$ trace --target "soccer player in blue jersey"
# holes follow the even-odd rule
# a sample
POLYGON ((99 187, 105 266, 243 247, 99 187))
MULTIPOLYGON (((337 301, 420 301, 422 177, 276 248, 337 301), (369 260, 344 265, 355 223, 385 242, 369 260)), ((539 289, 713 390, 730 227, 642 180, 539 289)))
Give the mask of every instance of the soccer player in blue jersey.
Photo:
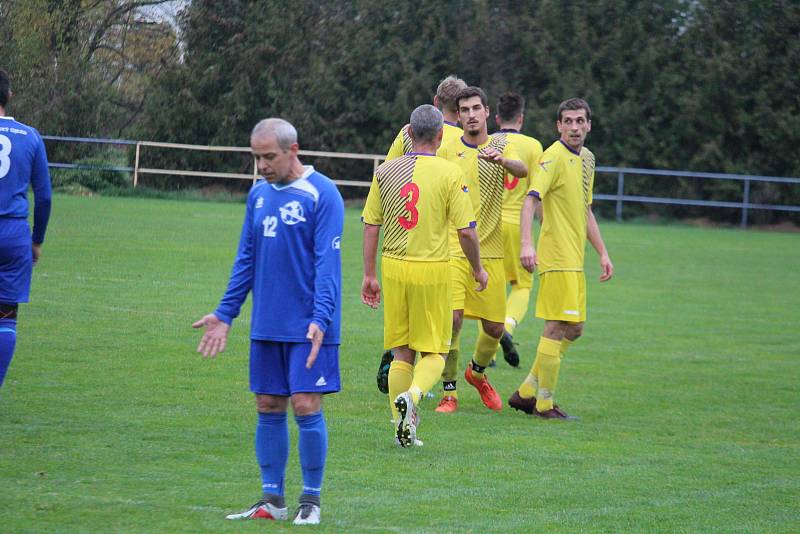
POLYGON ((28 302, 33 265, 39 259, 51 210, 51 185, 44 143, 36 130, 5 115, 5 109, 12 96, 9 75, 0 68, 0 388, 13 357, 16 343, 16 329, 18 304, 28 302), (28 222, 29 209, 27 195, 29 185, 33 190, 35 199, 34 208, 34 222, 32 235, 28 222))
POLYGON ((248 293, 252 291, 250 366, 250 389, 255 394, 258 416, 255 437, 255 453, 261 469, 263 498, 244 512, 228 515, 226 519, 288 519, 288 512, 284 498, 284 479, 289 450, 287 410, 290 400, 298 430, 298 450, 304 486, 294 520, 294 524, 317 524, 320 520, 320 497, 327 450, 327 431, 322 409, 322 395, 340 391, 338 352, 340 339, 341 291, 341 266, 340 243, 343 226, 344 209, 342 197, 330 179, 299 161, 296 129, 284 119, 270 118, 257 123, 251 135, 251 148, 259 173, 264 179, 254 185, 248 196, 241 238, 227 289, 217 309, 193 324, 195 328, 206 328, 197 350, 208 358, 224 351, 230 327, 248 293))

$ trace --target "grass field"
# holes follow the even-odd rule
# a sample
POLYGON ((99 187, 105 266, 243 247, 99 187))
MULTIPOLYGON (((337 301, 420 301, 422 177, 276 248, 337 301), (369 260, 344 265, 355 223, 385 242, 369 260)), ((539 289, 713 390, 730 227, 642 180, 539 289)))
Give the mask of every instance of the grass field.
MULTIPOLYGON (((403 450, 394 447, 386 397, 376 390, 374 377, 382 341, 381 314, 359 304, 361 230, 357 211, 349 209, 342 249, 344 264, 342 372, 345 390, 325 401, 330 441, 320 532, 574 532, 579 531, 800 532, 800 333, 800 235, 676 226, 601 223, 617 271, 613 281, 600 285, 594 252, 588 253, 589 317, 585 334, 564 360, 557 400, 581 422, 545 422, 505 409, 497 415, 482 407, 476 394, 461 382, 461 410, 449 417, 433 413, 434 399, 422 403, 420 432, 425 447, 403 450)), ((193 352, 199 337, 189 323, 214 308, 226 285, 244 208, 241 204, 57 196, 42 260, 35 273, 32 303, 21 308, 17 352, 0 395, 0 532, 294 531, 290 524, 226 523, 224 514, 250 505, 261 493, 253 452, 254 408, 247 384, 248 306, 235 326, 227 353, 209 362, 193 352)), ((542 323, 530 314, 518 331, 524 370, 510 369, 502 360, 489 375, 504 399, 512 393, 530 365, 542 323)), ((286 500, 293 504, 301 486, 295 450, 291 452, 286 500)), ((462 347, 472 349, 475 327, 467 322, 462 347)))

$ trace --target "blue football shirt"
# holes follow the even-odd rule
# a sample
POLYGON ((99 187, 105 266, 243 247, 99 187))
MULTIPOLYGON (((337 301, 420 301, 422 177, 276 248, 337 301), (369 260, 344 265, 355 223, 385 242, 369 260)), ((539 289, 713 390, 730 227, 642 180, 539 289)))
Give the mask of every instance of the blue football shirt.
POLYGON ((307 165, 303 176, 283 187, 261 180, 253 186, 248 196, 245 217, 238 248, 227 290, 215 312, 218 318, 229 324, 237 317, 249 291, 253 292, 253 309, 251 321, 251 339, 290 342, 307 342, 306 335, 309 323, 314 322, 325 332, 323 344, 339 344, 341 309, 341 262, 340 245, 343 228, 344 206, 341 196, 333 181, 307 165))
POLYGON ((39 133, 34 129, 9 117, 0 117, 0 218, 26 218, 29 212, 27 194, 29 186, 33 189, 35 198, 33 243, 43 243, 50 212, 51 198, 51 186, 45 147, 39 133))

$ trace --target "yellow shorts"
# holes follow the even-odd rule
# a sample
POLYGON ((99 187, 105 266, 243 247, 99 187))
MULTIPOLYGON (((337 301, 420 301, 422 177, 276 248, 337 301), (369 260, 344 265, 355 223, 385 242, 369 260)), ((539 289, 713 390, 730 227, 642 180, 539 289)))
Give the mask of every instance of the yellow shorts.
POLYGON ((489 276, 487 288, 480 292, 475 291, 476 283, 472 275, 472 270, 467 258, 455 257, 450 260, 452 287, 452 310, 464 310, 464 317, 476 319, 480 318, 495 322, 504 323, 506 313, 506 303, 505 290, 506 284, 502 259, 482 259, 483 265, 489 276))
POLYGON ((449 262, 415 262, 383 257, 381 267, 382 273, 384 312, 384 348, 388 349, 406 345, 417 352, 446 354, 449 350, 452 336, 452 301, 449 262))
POLYGON ((504 263, 506 281, 510 283, 515 282, 517 287, 529 289, 533 287, 533 279, 532 274, 523 267, 520 260, 520 225, 503 222, 504 263))
POLYGON ((536 304, 536 317, 548 320, 553 320, 577 323, 586 321, 586 287, 584 271, 549 271, 539 275, 539 285, 536 304))

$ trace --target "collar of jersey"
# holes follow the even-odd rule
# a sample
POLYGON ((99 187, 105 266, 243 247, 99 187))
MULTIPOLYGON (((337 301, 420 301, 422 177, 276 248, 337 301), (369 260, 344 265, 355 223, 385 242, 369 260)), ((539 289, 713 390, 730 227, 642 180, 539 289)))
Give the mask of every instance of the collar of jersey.
POLYGON ((0 119, 15 120, 14 117, 8 116, 0 116, 0 119))
POLYGON ((444 120, 443 123, 454 127, 458 127, 457 123, 444 120))
POLYGON ((511 133, 518 134, 521 133, 517 130, 508 128, 509 129, 504 128, 499 130, 498 133, 511 133))
POLYGON ((571 153, 577 156, 580 156, 580 152, 577 152, 570 147, 560 139, 559 140, 559 141, 563 146, 565 148, 571 153))
POLYGON ((431 153, 417 152, 411 152, 406 155, 413 156, 434 156, 436 155, 431 153))
POLYGON ((462 143, 463 144, 468 147, 474 149, 479 149, 486 146, 490 143, 492 139, 491 135, 489 135, 486 142, 482 145, 477 145, 469 143, 465 140, 463 136, 460 139, 462 143))
POLYGON ((286 188, 291 187, 299 180, 307 179, 314 171, 314 167, 310 165, 304 165, 304 171, 302 175, 296 180, 288 184, 282 186, 275 184, 270 184, 274 189, 278 190, 282 190, 286 188))

